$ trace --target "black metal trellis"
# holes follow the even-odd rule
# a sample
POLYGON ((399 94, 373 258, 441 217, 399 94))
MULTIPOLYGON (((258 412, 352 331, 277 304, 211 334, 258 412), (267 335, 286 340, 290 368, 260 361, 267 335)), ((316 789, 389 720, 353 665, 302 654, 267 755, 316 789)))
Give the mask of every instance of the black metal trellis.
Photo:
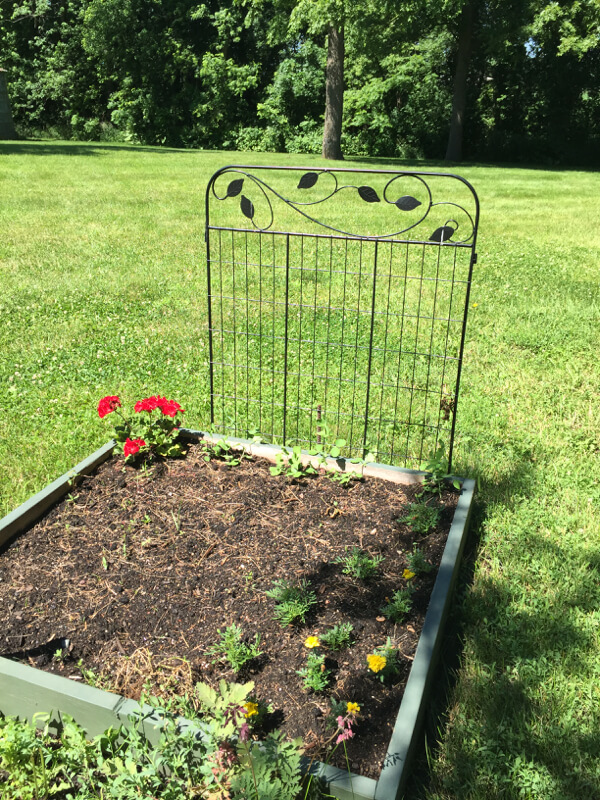
POLYGON ((228 166, 213 175, 205 192, 211 423, 216 431, 235 436, 259 435, 268 441, 311 447, 326 439, 345 438, 344 456, 363 457, 370 450, 379 461, 417 468, 443 441, 451 467, 465 333, 479 217, 479 200, 471 185, 459 176, 437 173, 282 167, 228 166))

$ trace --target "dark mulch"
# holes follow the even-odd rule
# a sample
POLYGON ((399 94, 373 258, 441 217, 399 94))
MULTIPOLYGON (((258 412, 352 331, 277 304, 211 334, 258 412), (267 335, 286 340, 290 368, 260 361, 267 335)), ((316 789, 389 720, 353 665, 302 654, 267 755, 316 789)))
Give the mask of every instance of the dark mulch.
MULTIPOLYGON (((325 723, 330 709, 327 695, 361 704, 361 714, 355 738, 347 743, 352 770, 378 777, 420 632, 437 570, 416 578, 412 614, 400 625, 390 624, 379 611, 394 591, 407 584, 401 577, 415 537, 398 519, 414 496, 414 489, 370 478, 347 489, 322 476, 291 484, 284 476, 271 477, 268 463, 258 460, 230 468, 221 462, 204 462, 202 445, 193 444, 185 459, 156 464, 147 471, 124 467, 121 459, 111 458, 33 528, 13 541, 0 556, 0 654, 79 680, 83 670, 93 670, 101 684, 137 700, 144 685, 160 696, 189 690, 195 681, 254 680, 258 697, 274 707, 273 718, 289 736, 302 736, 309 754, 324 757, 323 744, 333 732, 325 723), (327 655, 335 677, 326 696, 304 692, 297 672, 306 662, 305 639, 346 620, 354 625, 355 640, 352 648, 327 655), (275 579, 308 579, 319 601, 306 626, 283 629, 273 617, 274 601, 264 596, 275 579), (235 621, 251 638, 259 631, 264 655, 237 677, 222 665, 213 665, 205 654, 223 629, 235 621), (344 574, 336 558, 355 545, 384 558, 378 578, 365 584, 344 574), (366 667, 366 656, 390 637, 398 648, 402 668, 392 685, 383 685, 366 667), (70 639, 70 650, 63 661, 52 657, 63 639, 70 639)), ((438 567, 457 497, 449 492, 438 501, 444 506, 440 528, 417 542, 433 565, 438 567)))

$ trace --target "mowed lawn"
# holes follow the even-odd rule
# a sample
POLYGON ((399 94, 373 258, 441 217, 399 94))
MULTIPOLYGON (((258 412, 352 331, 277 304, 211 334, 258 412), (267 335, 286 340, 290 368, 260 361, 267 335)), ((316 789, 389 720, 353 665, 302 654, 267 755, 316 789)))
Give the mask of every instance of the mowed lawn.
MULTIPOLYGON (((478 480, 478 502, 464 575, 453 613, 454 635, 460 643, 456 674, 436 694, 437 726, 428 728, 429 770, 420 770, 409 796, 424 798, 520 798, 546 800, 600 798, 600 406, 599 327, 600 177, 597 173, 474 165, 455 170, 473 183, 481 200, 481 221, 458 416, 454 471, 478 480)), ((227 163, 326 165, 317 158, 305 156, 202 152, 73 143, 0 143, 0 515, 5 514, 109 438, 109 427, 96 416, 97 400, 113 393, 131 401, 156 392, 176 399, 186 408, 186 425, 201 428, 208 425, 208 373, 204 227, 204 190, 211 173, 227 163)), ((393 164, 370 161, 363 166, 390 169, 393 164)), ((398 162, 400 168, 423 168, 423 164, 398 162)), ((444 165, 430 163, 424 168, 445 170, 444 165)))

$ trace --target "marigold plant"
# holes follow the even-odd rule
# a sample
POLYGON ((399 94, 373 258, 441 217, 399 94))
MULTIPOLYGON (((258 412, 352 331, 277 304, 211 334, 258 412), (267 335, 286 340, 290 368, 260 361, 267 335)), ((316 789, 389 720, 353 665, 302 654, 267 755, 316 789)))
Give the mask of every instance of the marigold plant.
POLYGON ((375 673, 382 671, 385 667, 387 663, 387 659, 385 657, 378 654, 369 654, 367 658, 369 669, 375 673))

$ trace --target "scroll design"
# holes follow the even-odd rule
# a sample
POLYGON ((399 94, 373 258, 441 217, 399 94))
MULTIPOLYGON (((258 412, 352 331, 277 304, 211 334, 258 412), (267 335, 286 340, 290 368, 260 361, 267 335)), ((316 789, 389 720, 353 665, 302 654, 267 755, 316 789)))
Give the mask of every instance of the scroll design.
POLYGON ((275 219, 271 195, 277 198, 316 225, 344 236, 381 239, 397 237, 422 225, 434 209, 441 207, 452 207, 463 213, 469 222, 461 239, 456 237, 460 224, 453 216, 431 231, 423 240, 444 244, 464 244, 474 237, 475 226, 472 216, 462 205, 448 201, 434 201, 430 185, 420 173, 402 172, 392 176, 385 186, 381 198, 373 187, 368 185, 341 184, 335 171, 328 169, 308 171, 301 175, 296 188, 301 192, 311 189, 318 185, 323 187, 322 195, 317 199, 305 201, 285 197, 259 177, 238 167, 230 167, 214 176, 211 185, 212 194, 219 202, 239 197, 239 205, 241 212, 250 222, 256 231, 265 232, 271 230, 275 219), (400 215, 417 210, 418 218, 392 232, 373 236, 345 230, 323 222, 313 215, 312 207, 320 206, 341 193, 355 190, 363 202, 374 205, 380 203, 395 207, 400 215), (419 181, 424 201, 411 194, 400 194, 395 182, 406 179, 419 181), (262 201, 260 211, 244 191, 248 181, 259 189, 267 210, 266 222, 256 220, 264 215, 262 201), (224 195, 218 193, 215 186, 216 178, 226 175, 232 175, 224 195), (326 181, 332 185, 327 186, 326 181))

